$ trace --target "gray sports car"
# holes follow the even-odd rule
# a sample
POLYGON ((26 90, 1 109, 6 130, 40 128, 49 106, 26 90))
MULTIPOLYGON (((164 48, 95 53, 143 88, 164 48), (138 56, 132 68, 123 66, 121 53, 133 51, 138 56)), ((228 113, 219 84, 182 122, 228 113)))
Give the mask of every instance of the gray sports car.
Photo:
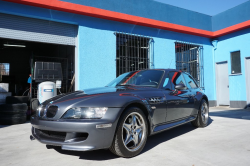
POLYGON ((114 154, 124 157, 132 157, 140 153, 145 146, 148 136, 155 134, 180 125, 190 122, 196 127, 205 127, 208 123, 209 110, 207 97, 198 86, 195 80, 187 73, 172 69, 154 69, 150 70, 142 70, 125 73, 119 76, 105 87, 89 89, 61 95, 59 95, 44 102, 40 105, 35 116, 31 116, 32 132, 32 137, 45 144, 60 146, 65 150, 83 151, 101 149, 110 149, 114 154))

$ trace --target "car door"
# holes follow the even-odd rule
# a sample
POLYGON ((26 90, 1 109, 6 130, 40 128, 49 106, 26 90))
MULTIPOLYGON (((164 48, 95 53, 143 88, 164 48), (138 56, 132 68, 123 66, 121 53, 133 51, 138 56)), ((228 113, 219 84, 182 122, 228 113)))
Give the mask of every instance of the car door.
POLYGON ((150 86, 145 87, 145 85, 144 83, 150 84, 148 83, 157 84, 157 85, 160 83, 161 79, 165 74, 165 72, 160 70, 156 71, 152 71, 154 70, 151 71, 147 73, 149 74, 142 76, 140 80, 139 78, 137 83, 144 86, 143 88, 147 89, 149 90, 144 91, 140 91, 139 94, 145 98, 149 104, 151 108, 150 115, 151 113, 152 121, 153 125, 158 125, 162 123, 165 123, 166 111, 165 95, 163 94, 162 89, 154 88, 150 88, 150 86))
POLYGON ((181 119, 185 117, 187 117, 191 114, 189 113, 190 105, 189 100, 190 92, 188 89, 180 90, 174 89, 175 85, 179 84, 183 84, 186 86, 185 80, 181 72, 174 71, 172 72, 173 71, 169 72, 167 77, 166 78, 163 85, 164 93, 166 97, 167 114, 166 118, 166 122, 177 121, 175 120, 181 119))
POLYGON ((194 111, 195 99, 197 93, 196 93, 198 89, 198 86, 194 80, 190 75, 186 73, 182 73, 184 77, 186 84, 187 87, 189 92, 188 93, 189 97, 188 101, 189 105, 188 103, 189 108, 188 111, 189 113, 187 114, 192 115, 193 111, 194 111))

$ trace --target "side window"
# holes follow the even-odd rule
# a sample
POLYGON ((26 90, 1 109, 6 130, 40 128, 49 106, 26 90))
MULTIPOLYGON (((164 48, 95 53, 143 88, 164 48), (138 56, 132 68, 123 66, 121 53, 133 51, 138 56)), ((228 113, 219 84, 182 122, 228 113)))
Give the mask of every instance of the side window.
POLYGON ((188 74, 183 73, 184 79, 185 77, 186 83, 188 88, 193 89, 198 88, 198 87, 195 82, 191 77, 192 76, 186 75, 188 74))
POLYGON ((170 79, 171 77, 169 75, 168 73, 168 75, 165 79, 165 80, 163 84, 163 88, 166 90, 172 90, 171 80, 170 79))
POLYGON ((174 90, 175 85, 180 84, 182 84, 186 86, 185 81, 181 73, 182 72, 169 72, 169 75, 170 81, 172 85, 172 90, 174 90))

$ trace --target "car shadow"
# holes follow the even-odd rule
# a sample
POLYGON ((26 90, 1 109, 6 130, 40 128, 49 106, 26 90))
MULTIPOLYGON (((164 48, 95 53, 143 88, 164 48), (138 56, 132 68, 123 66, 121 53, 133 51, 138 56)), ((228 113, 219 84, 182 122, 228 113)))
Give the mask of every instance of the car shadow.
MULTIPOLYGON (((193 124, 189 123, 187 123, 187 124, 179 126, 169 130, 167 130, 158 134, 148 137, 147 142, 141 154, 146 152, 158 145, 162 143, 178 137, 182 135, 192 131, 198 128, 195 127, 191 125, 193 124)), ((212 124, 213 121, 214 120, 209 117, 208 126, 212 124)))
POLYGON ((74 151, 62 150, 61 147, 54 146, 48 145, 46 145, 47 149, 54 149, 56 151, 61 154, 75 156, 79 156, 79 159, 90 160, 102 161, 103 160, 109 160, 114 159, 119 157, 115 155, 109 151, 110 150, 105 149, 90 151, 74 151))
MULTIPOLYGON (((194 127, 189 123, 186 124, 160 133, 149 137, 148 138, 147 142, 142 152, 140 153, 142 154, 150 150, 158 145, 162 143, 178 137, 182 135, 197 129, 194 127)), ((87 151, 83 152, 79 151, 74 151, 62 150, 61 147, 46 145, 47 149, 53 149, 59 153, 62 154, 66 155, 79 156, 79 159, 90 160, 102 161, 103 160, 110 160, 114 159, 119 158, 119 157, 115 155, 108 150, 105 149, 101 150, 87 151)), ((209 117, 209 121, 208 125, 212 125, 211 124, 213 121, 214 120, 209 117)))

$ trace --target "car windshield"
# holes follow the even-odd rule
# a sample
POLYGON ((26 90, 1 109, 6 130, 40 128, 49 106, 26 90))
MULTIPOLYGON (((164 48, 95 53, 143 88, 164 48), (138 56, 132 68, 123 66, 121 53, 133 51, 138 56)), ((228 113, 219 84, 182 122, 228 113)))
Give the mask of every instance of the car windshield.
POLYGON ((107 85, 108 87, 123 86, 144 86, 157 87, 159 84, 161 79, 164 72, 165 71, 159 70, 144 70, 142 71, 136 71, 122 74, 107 85))

